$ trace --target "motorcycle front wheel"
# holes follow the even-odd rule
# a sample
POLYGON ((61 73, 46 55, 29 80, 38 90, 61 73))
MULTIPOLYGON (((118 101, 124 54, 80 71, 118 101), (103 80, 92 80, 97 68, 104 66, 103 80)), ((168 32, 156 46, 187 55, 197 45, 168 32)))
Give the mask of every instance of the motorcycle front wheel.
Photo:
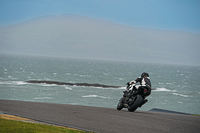
POLYGON ((123 103, 123 98, 121 98, 117 106, 117 110, 121 110, 124 106, 123 103))

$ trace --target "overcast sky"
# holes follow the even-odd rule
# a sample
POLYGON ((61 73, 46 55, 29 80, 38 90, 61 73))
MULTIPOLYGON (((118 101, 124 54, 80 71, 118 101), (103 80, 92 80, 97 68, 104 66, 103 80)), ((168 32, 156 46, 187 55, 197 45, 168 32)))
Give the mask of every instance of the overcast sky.
POLYGON ((200 0, 0 0, 0 26, 3 26, 13 24, 32 19, 38 17, 48 15, 76 14, 79 15, 98 19, 111 21, 120 24, 127 25, 135 27, 142 27, 155 29, 174 30, 179 30, 191 32, 196 33, 200 33, 200 0))

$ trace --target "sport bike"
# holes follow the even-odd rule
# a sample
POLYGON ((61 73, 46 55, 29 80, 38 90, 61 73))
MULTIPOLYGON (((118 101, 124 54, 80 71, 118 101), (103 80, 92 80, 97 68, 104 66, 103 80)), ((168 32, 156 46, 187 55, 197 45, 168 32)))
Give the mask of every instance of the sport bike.
POLYGON ((122 98, 120 99, 118 104, 117 106, 117 110, 122 110, 120 109, 126 108, 129 110, 127 111, 134 112, 139 106, 140 108, 144 99, 140 94, 135 95, 133 95, 137 93, 137 91, 136 87, 133 87, 137 85, 135 84, 131 84, 127 83, 127 86, 125 91, 122 92, 124 93, 122 98))

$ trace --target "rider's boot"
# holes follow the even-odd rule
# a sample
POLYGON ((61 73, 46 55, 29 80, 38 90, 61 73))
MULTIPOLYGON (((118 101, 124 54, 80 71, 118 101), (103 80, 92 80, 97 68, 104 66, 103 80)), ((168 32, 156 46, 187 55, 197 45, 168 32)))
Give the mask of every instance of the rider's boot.
POLYGON ((142 107, 142 105, 143 105, 147 102, 149 101, 146 99, 145 98, 142 102, 142 104, 138 107, 142 107))

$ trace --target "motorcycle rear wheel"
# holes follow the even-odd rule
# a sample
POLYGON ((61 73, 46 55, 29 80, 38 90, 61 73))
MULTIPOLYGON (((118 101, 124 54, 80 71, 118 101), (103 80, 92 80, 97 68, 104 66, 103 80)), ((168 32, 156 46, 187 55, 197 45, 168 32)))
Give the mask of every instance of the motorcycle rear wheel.
POLYGON ((133 112, 142 104, 143 98, 141 95, 137 95, 134 102, 132 103, 134 104, 132 104, 128 107, 128 111, 133 112))

